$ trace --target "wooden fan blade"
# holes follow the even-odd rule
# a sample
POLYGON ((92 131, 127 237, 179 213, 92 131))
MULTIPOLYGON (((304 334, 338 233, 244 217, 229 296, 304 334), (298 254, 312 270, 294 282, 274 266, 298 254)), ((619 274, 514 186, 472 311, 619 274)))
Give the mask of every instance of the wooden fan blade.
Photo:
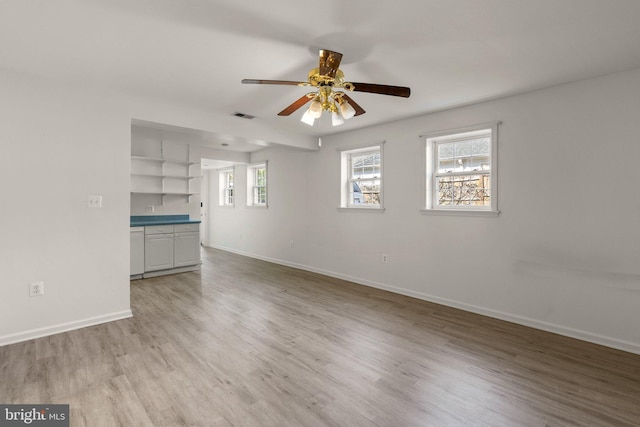
POLYGON ((346 94, 344 92, 341 97, 350 104, 355 110, 356 111, 355 116, 358 116, 365 113, 366 111, 351 98, 346 94))
POLYGON ((343 55, 341 53, 335 52, 328 50, 319 50, 319 76, 326 76, 331 78, 335 78, 337 72, 343 55))
POLYGON ((307 86, 310 85, 306 82, 287 81, 283 80, 269 80, 247 79, 243 79, 240 83, 247 84, 261 84, 284 85, 307 86))
POLYGON ((315 97, 316 93, 312 92, 303 96, 291 104, 279 113, 277 114, 280 116, 287 116, 291 114, 303 106, 310 101, 315 97))
POLYGON ((363 92, 395 96, 408 98, 411 92, 409 87, 405 87, 393 86, 376 84, 351 82, 354 87, 354 91, 363 92))

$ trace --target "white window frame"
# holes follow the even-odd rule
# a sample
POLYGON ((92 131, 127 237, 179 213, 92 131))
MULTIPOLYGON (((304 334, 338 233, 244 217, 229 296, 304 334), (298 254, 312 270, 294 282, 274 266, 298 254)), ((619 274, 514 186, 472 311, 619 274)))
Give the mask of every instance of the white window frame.
POLYGON ((254 207, 268 207, 268 162, 264 161, 265 162, 255 163, 247 166, 247 206, 254 207), (257 185, 257 171, 264 168, 265 172, 265 184, 262 186, 257 185), (255 191, 259 188, 264 188, 265 194, 265 198, 264 202, 257 202, 255 196, 255 191))
POLYGON ((234 207, 235 205, 236 194, 235 187, 235 167, 218 170, 219 184, 219 206, 228 207, 234 207), (228 177, 230 173, 232 177, 232 185, 228 187, 228 177), (232 194, 229 197, 229 192, 232 194))
POLYGON ((340 148, 338 151, 340 155, 340 201, 338 209, 340 211, 384 212, 384 147, 385 141, 376 144, 359 147, 340 148), (352 177, 351 159, 353 155, 361 155, 368 152, 376 152, 380 152, 380 188, 379 197, 380 203, 377 205, 372 205, 352 204, 350 195, 352 191, 354 179, 352 177))
MULTIPOLYGON (((424 171, 423 176, 423 208, 420 213, 438 215, 453 215, 497 217, 499 215, 498 202, 498 129, 502 122, 492 122, 460 128, 422 134, 424 151, 423 158, 424 171), (468 137, 474 134, 480 135, 483 131, 490 132, 491 136, 490 151, 490 169, 489 173, 490 185, 490 206, 461 205, 453 206, 438 206, 435 199, 438 193, 436 187, 436 177, 444 175, 437 173, 437 154, 436 149, 438 143, 454 141, 462 137, 468 137)), ((463 174, 472 174, 472 172, 451 173, 451 177, 463 174)))

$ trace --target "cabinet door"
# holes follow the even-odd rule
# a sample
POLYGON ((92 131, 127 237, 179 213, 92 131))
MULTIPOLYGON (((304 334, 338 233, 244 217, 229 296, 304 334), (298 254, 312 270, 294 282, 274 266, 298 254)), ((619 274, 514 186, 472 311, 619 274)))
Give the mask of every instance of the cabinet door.
POLYGON ((199 232, 190 232, 188 233, 176 233, 174 240, 174 264, 176 267, 183 266, 194 265, 200 263, 200 257, 199 232))
POLYGON ((145 272, 173 268, 174 264, 174 243, 173 234, 154 234, 145 236, 145 272))
POLYGON ((132 227, 130 231, 130 275, 139 275, 144 273, 145 263, 145 250, 144 227, 132 227))

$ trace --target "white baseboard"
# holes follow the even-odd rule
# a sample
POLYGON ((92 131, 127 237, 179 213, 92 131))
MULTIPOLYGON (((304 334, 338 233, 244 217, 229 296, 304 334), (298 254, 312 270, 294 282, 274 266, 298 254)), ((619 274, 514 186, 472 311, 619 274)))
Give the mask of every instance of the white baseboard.
POLYGON ((133 317, 131 310, 125 310, 125 311, 113 313, 81 320, 56 325, 22 332, 15 334, 0 336, 0 346, 11 344, 56 334, 69 331, 83 328, 113 321, 133 317))
POLYGON ((320 274, 387 291, 470 312, 553 333, 636 354, 640 354, 640 344, 621 340, 601 335, 517 315, 489 309, 456 301, 380 283, 310 266, 272 258, 259 255, 222 246, 212 245, 210 247, 245 256, 295 268, 320 274))

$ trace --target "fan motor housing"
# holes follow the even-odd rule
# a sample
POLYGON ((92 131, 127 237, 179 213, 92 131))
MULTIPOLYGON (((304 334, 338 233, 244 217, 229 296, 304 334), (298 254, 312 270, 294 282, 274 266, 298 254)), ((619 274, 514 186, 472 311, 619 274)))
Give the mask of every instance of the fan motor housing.
POLYGON ((344 80, 344 74, 341 70, 337 70, 335 77, 325 76, 320 74, 318 66, 308 73, 308 82, 313 86, 327 86, 342 87, 344 80))

